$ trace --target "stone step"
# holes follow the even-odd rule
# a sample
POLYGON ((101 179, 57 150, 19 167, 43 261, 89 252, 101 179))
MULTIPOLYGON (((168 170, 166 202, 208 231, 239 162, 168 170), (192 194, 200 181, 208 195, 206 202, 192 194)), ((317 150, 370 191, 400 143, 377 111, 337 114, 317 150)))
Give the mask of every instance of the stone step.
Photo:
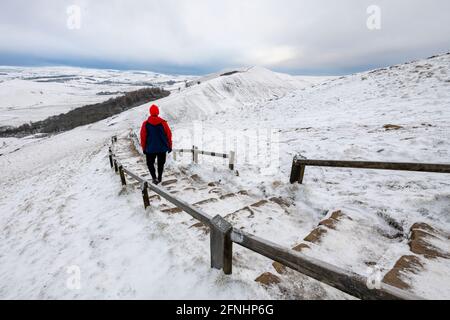
MULTIPOLYGON (((292 250, 305 254, 312 250, 312 246, 319 245, 322 240, 326 235, 329 230, 336 230, 339 223, 340 222, 347 219, 351 221, 352 219, 340 211, 335 211, 330 214, 328 218, 319 222, 318 226, 314 229, 304 238, 303 242, 292 247, 292 250)), ((298 274, 280 263, 275 261, 272 263, 273 271, 260 275, 255 281, 265 284, 265 279, 282 279, 279 277, 286 277, 286 281, 293 282, 298 278, 298 274), (273 278, 273 272, 279 275, 273 278)), ((270 202, 275 203, 282 208, 288 208, 293 205, 284 199, 277 198, 267 202, 262 201, 249 209, 252 210, 260 210, 270 202)))
POLYGON ((206 212, 211 212, 217 215, 227 216, 230 212, 234 212, 241 209, 249 206, 254 203, 255 203, 255 199, 249 196, 242 195, 238 194, 233 194, 232 197, 230 193, 226 194, 225 193, 225 197, 219 196, 218 198, 214 197, 217 200, 201 202, 196 203, 196 206, 200 207, 206 212))
POLYGON ((351 218, 342 213, 342 211, 334 211, 328 219, 323 220, 319 222, 318 227, 311 231, 310 234, 305 237, 304 241, 317 244, 321 242, 322 238, 327 234, 328 230, 335 230, 338 223, 344 219, 352 220, 351 218))
POLYGON ((412 226, 410 230, 409 243, 410 251, 418 255, 421 255, 428 259, 435 259, 437 258, 450 259, 450 235, 449 235, 442 231, 432 227, 430 225, 423 223, 417 223, 412 226))
POLYGON ((173 214, 182 213, 183 211, 183 210, 177 207, 172 207, 174 208, 170 208, 162 210, 161 211, 161 212, 169 214, 173 214))
MULTIPOLYGON (((422 274, 425 270, 429 261, 442 266, 449 266, 450 252, 450 235, 443 231, 433 227, 425 223, 415 223, 410 229, 408 243, 411 254, 400 257, 393 267, 384 275, 383 282, 404 290, 412 290, 411 286, 414 281, 422 277, 422 274)), ((441 275, 445 272, 441 271, 441 275)), ((448 267, 447 272, 450 271, 448 267)), ((436 274, 437 277, 441 276, 436 274)))
POLYGON ((166 187, 177 183, 179 181, 176 179, 172 179, 170 180, 162 181, 161 184, 161 186, 166 187))
POLYGON ((195 229, 199 230, 204 234, 202 235, 206 235, 210 233, 210 231, 209 227, 200 222, 198 222, 194 224, 189 228, 191 229, 195 229))
POLYGON ((219 199, 215 198, 208 198, 210 199, 206 199, 193 204, 195 206, 201 206, 207 204, 219 202, 219 199))
POLYGON ((405 290, 411 289, 410 282, 412 277, 422 271, 424 266, 423 263, 419 257, 414 255, 405 255, 399 259, 391 270, 387 272, 383 279, 384 283, 394 286, 400 289, 405 290))

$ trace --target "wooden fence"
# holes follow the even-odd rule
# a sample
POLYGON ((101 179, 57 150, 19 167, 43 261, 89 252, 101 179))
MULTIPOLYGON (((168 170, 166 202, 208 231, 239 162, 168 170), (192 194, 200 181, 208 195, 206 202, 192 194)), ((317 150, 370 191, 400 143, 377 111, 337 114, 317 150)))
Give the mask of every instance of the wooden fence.
MULTIPOLYGON (((192 159, 193 163, 199 163, 199 155, 211 156, 225 159, 229 159, 229 169, 233 171, 235 169, 235 165, 236 155, 235 151, 231 151, 227 154, 212 152, 204 151, 199 150, 195 145, 190 149, 173 149, 173 154, 174 160, 177 160, 177 154, 190 153, 192 154, 192 159)), ((141 150, 141 145, 140 147, 139 139, 133 131, 129 134, 137 150, 141 150)))
POLYGON ((355 161, 318 160, 313 160, 301 158, 295 156, 293 161, 290 179, 291 184, 298 183, 302 184, 304 177, 306 166, 343 168, 366 169, 388 170, 421 172, 440 173, 450 173, 450 164, 440 164, 418 163, 383 162, 355 161))
POLYGON ((202 155, 216 157, 225 159, 229 159, 229 168, 230 170, 234 170, 235 166, 235 153, 236 152, 232 151, 228 154, 219 153, 213 152, 203 151, 199 150, 195 145, 190 149, 175 149, 173 150, 174 156, 174 160, 178 159, 177 158, 177 154, 190 153, 192 153, 192 158, 194 163, 198 163, 199 155, 202 155))
MULTIPOLYGON (((285 248, 273 243, 235 228, 226 220, 219 215, 213 217, 199 209, 175 197, 162 187, 155 185, 125 168, 115 156, 113 148, 109 148, 109 155, 110 165, 120 177, 123 187, 127 184, 126 176, 140 183, 145 208, 150 206, 148 190, 152 191, 168 201, 202 223, 210 229, 210 249, 211 267, 222 271, 228 275, 232 273, 233 242, 234 243, 282 264, 305 275, 360 299, 418 300, 422 298, 392 286, 380 282, 378 289, 369 289, 369 280, 365 277, 342 269, 327 263, 302 254, 291 249, 285 248)), ((113 144, 117 141, 114 137, 113 144)))

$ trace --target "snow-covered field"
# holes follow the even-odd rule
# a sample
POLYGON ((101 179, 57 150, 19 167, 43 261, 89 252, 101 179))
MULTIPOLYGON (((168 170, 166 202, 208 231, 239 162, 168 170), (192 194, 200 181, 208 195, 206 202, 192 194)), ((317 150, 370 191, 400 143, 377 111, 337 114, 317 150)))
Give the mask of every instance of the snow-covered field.
MULTIPOLYGON (((450 233, 450 184, 446 175, 318 168, 307 168, 304 185, 289 185, 288 180, 293 156, 299 153, 308 158, 356 160, 374 160, 448 163, 450 156, 450 54, 437 58, 339 78, 311 79, 277 74, 261 68, 250 68, 230 76, 212 77, 159 101, 164 116, 171 120, 176 148, 190 147, 194 144, 209 151, 237 150, 239 176, 232 175, 219 163, 208 160, 198 166, 189 165, 188 157, 169 162, 170 167, 183 166, 189 173, 251 192, 260 197, 284 196, 296 205, 288 216, 269 219, 262 215, 240 223, 257 235, 288 247, 296 246, 329 212, 341 210, 354 220, 344 222, 337 232, 331 232, 320 245, 313 245, 304 253, 366 276, 368 265, 377 264, 383 273, 392 268, 395 260, 409 251, 406 237, 386 239, 397 232, 388 222, 392 220, 406 231, 415 222, 426 222, 450 233), (397 130, 385 130, 387 124, 402 126, 397 130)), ((133 298, 208 298, 349 298, 343 294, 298 275, 295 281, 284 281, 285 290, 266 289, 253 281, 261 272, 271 271, 271 261, 237 248, 237 265, 232 276, 227 277, 209 268, 208 241, 200 237, 196 231, 182 228, 154 207, 144 213, 140 193, 130 188, 123 191, 117 177, 108 167, 107 148, 111 135, 138 129, 147 114, 148 104, 109 119, 55 136, 39 139, 0 139, 0 166, 2 170, 0 201, 0 298, 133 298), (66 286, 69 266, 79 266, 81 273, 81 290, 71 290, 66 286)), ((450 298, 450 283, 448 259, 427 262, 425 271, 412 284, 412 292, 428 298, 450 298)))
POLYGON ((16 126, 33 121, 43 120, 47 117, 60 114, 85 105, 106 101, 107 99, 116 97, 126 92, 154 86, 173 90, 184 85, 184 81, 194 77, 182 76, 172 76, 142 71, 125 71, 86 69, 67 67, 37 67, 33 68, 11 67, 0 67, 0 126, 16 126))

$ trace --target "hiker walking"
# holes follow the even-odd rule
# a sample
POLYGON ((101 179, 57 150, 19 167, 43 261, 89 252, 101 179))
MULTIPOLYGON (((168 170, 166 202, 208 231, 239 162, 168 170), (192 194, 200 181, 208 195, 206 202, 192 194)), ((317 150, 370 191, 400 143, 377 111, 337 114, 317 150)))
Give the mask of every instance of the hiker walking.
POLYGON ((162 182, 162 177, 166 160, 166 154, 172 152, 172 133, 167 121, 159 117, 159 107, 153 104, 150 108, 150 116, 142 125, 140 134, 141 140, 141 145, 145 155, 146 155, 147 165, 153 180, 153 183, 157 185, 162 182), (158 176, 156 176, 155 168, 154 164, 156 159, 158 164, 158 176))

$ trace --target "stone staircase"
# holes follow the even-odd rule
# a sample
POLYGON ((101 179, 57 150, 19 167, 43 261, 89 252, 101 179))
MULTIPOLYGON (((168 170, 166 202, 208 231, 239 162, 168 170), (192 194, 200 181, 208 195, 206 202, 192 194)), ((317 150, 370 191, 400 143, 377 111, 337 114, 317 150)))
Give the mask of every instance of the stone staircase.
MULTIPOLYGON (((249 225, 248 221, 257 215, 269 219, 274 219, 278 216, 290 215, 289 208, 293 206, 288 199, 277 197, 262 199, 247 190, 242 190, 230 185, 225 185, 219 181, 205 181, 196 174, 191 175, 185 167, 173 165, 167 165, 161 186, 180 199, 212 215, 221 215, 236 227, 253 233, 258 227, 252 228, 252 224, 249 225)), ((117 139, 114 152, 120 163, 133 172, 143 177, 150 177, 145 161, 127 134, 123 134, 117 139)), ((181 215, 183 211, 158 195, 149 193, 152 208, 170 216, 181 215)), ((187 215, 183 215, 187 219, 184 223, 192 222, 191 228, 201 229, 206 235, 210 230, 187 215)), ((139 184, 127 178, 128 187, 140 188, 139 184)))
MULTIPOLYGON (((450 235, 427 224, 417 223, 411 227, 408 234, 394 230, 389 231, 376 227, 373 220, 350 216, 342 211, 332 211, 318 225, 303 237, 303 241, 296 243, 291 249, 336 265, 344 269, 366 276, 369 270, 375 268, 381 272, 383 282, 415 293, 413 284, 416 280, 430 275, 426 273, 428 260, 440 265, 448 272, 440 276, 448 283, 450 268, 450 235), (410 253, 404 254, 407 241, 410 253)), ((186 167, 171 164, 167 166, 162 186, 172 194, 212 215, 221 215, 235 227, 256 235, 264 236, 274 230, 287 233, 299 233, 300 223, 295 216, 297 210, 293 202, 286 198, 278 197, 263 199, 253 194, 248 190, 241 190, 231 185, 225 185, 219 181, 206 181, 196 174, 190 174, 186 167), (286 224, 286 219, 292 219, 292 224, 286 224)), ((277 287, 284 297, 296 299, 310 298, 325 299, 330 298, 330 292, 321 283, 314 281, 274 261, 271 269, 257 277, 256 281, 267 287, 277 287)), ((126 133, 118 138, 114 152, 125 167, 142 177, 150 177, 144 159, 126 133)), ((206 239, 209 229, 158 195, 150 194, 151 209, 158 211, 196 231, 197 236, 206 239)), ((128 179, 128 188, 140 188, 139 184, 128 179)), ((245 268, 246 261, 237 253, 237 265, 241 264, 245 268)), ((334 297, 340 300, 344 296, 340 293, 334 297)))

